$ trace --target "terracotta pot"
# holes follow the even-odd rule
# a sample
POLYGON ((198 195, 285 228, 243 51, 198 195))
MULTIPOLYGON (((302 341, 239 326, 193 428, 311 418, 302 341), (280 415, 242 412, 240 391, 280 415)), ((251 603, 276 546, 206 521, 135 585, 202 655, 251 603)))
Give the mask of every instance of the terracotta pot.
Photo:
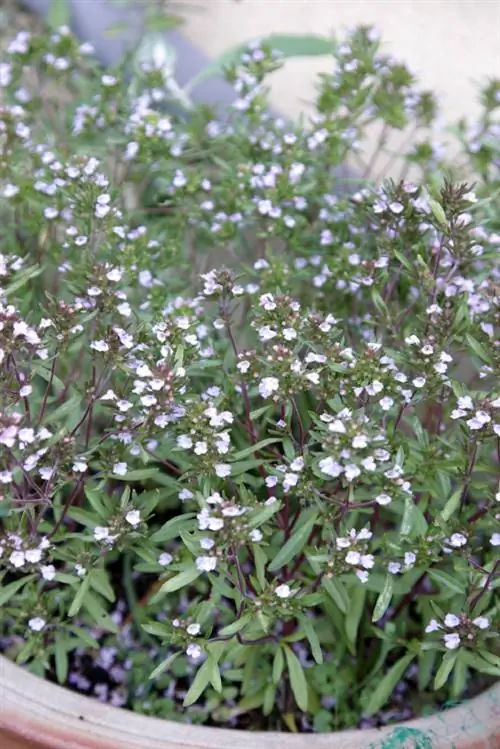
POLYGON ((354 731, 313 735, 246 732, 186 725, 137 715, 125 710, 108 706, 40 679, 0 657, 0 749, 256 749, 294 749, 500 749, 500 683, 479 697, 432 717, 378 730, 354 731))

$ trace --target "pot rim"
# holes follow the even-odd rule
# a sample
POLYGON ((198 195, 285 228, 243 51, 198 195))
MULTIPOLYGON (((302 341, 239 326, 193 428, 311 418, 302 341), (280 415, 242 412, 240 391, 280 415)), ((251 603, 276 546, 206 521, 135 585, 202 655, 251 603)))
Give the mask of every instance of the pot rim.
MULTIPOLYGON (((89 697, 83 696, 38 677, 0 656, 0 736, 22 737, 32 747, 51 749, 235 749, 253 749, 258 744, 263 749, 282 749, 285 734, 273 732, 255 732, 189 725, 140 715, 101 703, 89 697)), ((384 740, 404 729, 406 738, 417 738, 419 731, 433 738, 433 749, 450 749, 456 745, 458 749, 494 749, 500 747, 500 682, 481 695, 461 705, 431 716, 380 729, 352 730, 326 734, 286 734, 286 744, 292 749, 306 749, 312 740, 316 749, 383 749, 384 740)))

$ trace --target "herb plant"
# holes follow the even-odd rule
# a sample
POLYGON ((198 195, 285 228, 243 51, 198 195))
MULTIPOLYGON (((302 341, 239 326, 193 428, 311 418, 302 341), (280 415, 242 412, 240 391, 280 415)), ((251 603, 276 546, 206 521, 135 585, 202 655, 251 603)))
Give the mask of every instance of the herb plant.
POLYGON ((240 727, 322 731, 403 719, 484 688, 500 674, 499 611, 500 560, 500 418, 498 145, 493 139, 500 84, 488 83, 480 126, 459 125, 468 182, 456 181, 428 135, 438 107, 402 64, 384 55, 373 28, 355 28, 336 48, 333 71, 318 82, 317 112, 309 123, 287 123, 269 115, 265 79, 281 62, 266 43, 252 44, 225 73, 235 89, 235 103, 220 119, 207 109, 168 115, 169 90, 158 51, 129 78, 127 64, 105 73, 66 28, 36 36, 22 31, 10 44, 0 67, 1 304, 0 309, 0 644, 8 657, 42 675, 116 705, 173 719, 240 727), (403 166, 419 170, 420 178, 378 184, 334 176, 345 161, 361 162, 363 135, 373 125, 382 128, 381 147, 393 129, 424 128, 402 155, 403 166))

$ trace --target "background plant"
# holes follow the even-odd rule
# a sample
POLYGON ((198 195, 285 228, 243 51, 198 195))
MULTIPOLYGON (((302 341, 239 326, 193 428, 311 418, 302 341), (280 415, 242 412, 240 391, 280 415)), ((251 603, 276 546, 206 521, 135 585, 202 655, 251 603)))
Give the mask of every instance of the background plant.
MULTIPOLYGON (((102 670, 115 670, 117 688, 103 698, 149 713, 181 718, 189 705, 189 719, 261 727, 326 730, 358 724, 361 715, 382 721, 400 717, 398 694, 417 712, 498 677, 499 411, 497 176, 494 147, 483 155, 475 193, 466 183, 438 180, 433 146, 410 154, 428 181, 371 184, 337 181, 333 172, 361 147, 364 131, 376 121, 385 129, 431 125, 437 108, 431 95, 420 91, 405 66, 384 56, 373 29, 356 28, 336 47, 334 72, 319 81, 317 112, 309 126, 278 121, 269 114, 264 79, 281 63, 268 43, 252 44, 225 73, 235 89, 235 103, 220 121, 207 109, 171 117, 161 109, 170 102, 163 57, 143 61, 131 85, 126 60, 118 70, 103 72, 65 27, 38 37, 21 32, 10 45, 0 76, 5 95, 1 118, 2 249, 0 479, 3 489, 0 553, 3 648, 19 663, 82 689, 78 665, 90 653, 102 670), (68 106, 54 107, 54 90, 67 92, 68 106)), ((485 96, 484 149, 498 97, 485 96)))

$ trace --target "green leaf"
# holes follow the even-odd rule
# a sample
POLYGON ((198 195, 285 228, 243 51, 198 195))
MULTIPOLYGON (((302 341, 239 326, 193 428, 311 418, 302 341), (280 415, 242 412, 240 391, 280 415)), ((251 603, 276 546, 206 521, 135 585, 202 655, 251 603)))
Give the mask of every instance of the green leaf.
POLYGON ((129 472, 124 475, 110 474, 110 478, 111 478, 115 481, 143 481, 157 476, 161 473, 158 467, 149 468, 133 470, 129 472))
POLYGON ((168 671, 170 667, 176 659, 180 654, 180 652, 175 652, 163 660, 154 670, 149 677, 150 680, 154 680, 154 679, 168 671))
POLYGON ((196 702, 211 682, 213 675, 213 660, 208 657, 204 664, 199 669, 192 683, 190 688, 185 697, 183 704, 186 708, 196 702))
POLYGON ((273 661, 272 674, 272 680, 274 684, 279 684, 281 679, 284 667, 284 655, 282 647, 279 645, 277 649, 276 649, 273 661))
POLYGON ((311 647, 311 651, 314 659, 317 664, 323 664, 323 655, 319 639, 314 627, 312 620, 304 616, 300 618, 302 628, 311 647))
POLYGON ((180 535, 181 529, 188 525, 192 525, 191 520, 195 517, 195 513, 186 513, 173 518, 165 523, 163 526, 152 535, 150 540, 154 543, 163 543, 180 535))
POLYGON ((461 654, 462 658, 467 665, 475 669, 481 673, 487 674, 496 677, 500 677, 500 666, 495 665, 488 660, 482 657, 478 653, 474 653, 470 651, 463 651, 461 654))
POLYGON ((118 633, 119 629, 118 627, 106 610, 98 597, 91 592, 87 592, 83 599, 82 604, 98 627, 99 627, 113 633, 118 633))
POLYGON ((259 511, 249 519, 249 527, 254 528, 264 524, 268 520, 276 513, 280 510, 281 504, 279 501, 276 501, 259 511))
POLYGON ((372 622, 377 622, 383 617, 389 606, 392 598, 393 590, 393 575, 387 574, 385 581, 384 586, 377 599, 372 616, 372 622))
POLYGON ((83 602, 85 596, 89 590, 92 578, 92 572, 88 572, 80 584, 78 588, 74 598, 68 611, 68 617, 71 618, 75 617, 81 609, 83 602))
POLYGON ((448 228, 448 223, 445 212, 442 206, 434 199, 429 196, 428 198, 428 202, 431 209, 432 213, 439 224, 444 228, 448 228))
POLYGON ((441 517, 446 523, 453 516, 460 506, 460 502, 463 490, 461 488, 452 494, 452 495, 447 501, 441 513, 441 517))
POLYGON ((55 660, 56 675, 58 683, 62 685, 66 684, 69 669, 68 650, 68 641, 61 639, 56 639, 54 652, 55 660))
POLYGON ((421 510, 415 503, 412 497, 410 496, 405 498, 405 507, 400 531, 402 538, 415 534, 421 536, 426 533, 428 526, 427 522, 421 510))
POLYGON ((418 688, 420 692, 423 692, 428 686, 431 680, 437 656, 438 656, 438 651, 434 650, 424 650, 419 654, 418 671, 418 688))
POLYGON ((47 15, 47 21, 50 26, 56 30, 62 26, 68 26, 70 22, 70 8, 68 0, 51 0, 51 1, 47 15))
POLYGON ((102 488, 100 487, 93 489, 86 487, 85 490, 85 495, 89 503, 93 509, 99 516, 102 519, 106 519, 109 513, 109 509, 106 506, 102 500, 105 496, 109 503, 109 497, 106 496, 102 488))
POLYGON ((354 655, 356 651, 356 643, 359 626, 363 612, 366 595, 366 590, 360 582, 349 594, 349 603, 345 620, 345 632, 350 651, 354 655))
POLYGON ((489 354, 477 340, 470 335, 466 333, 466 339, 470 347, 473 351, 478 357, 478 358, 487 363, 491 364, 492 362, 490 354, 489 354))
POLYGON ((281 439, 272 437, 273 438, 267 438, 257 443, 239 451, 233 454, 232 458, 236 461, 238 461, 244 458, 248 457, 261 450, 268 445, 277 443, 282 441, 281 439))
POLYGON ((93 569, 91 575, 91 587, 100 594, 107 600, 112 603, 114 603, 116 599, 115 593, 110 583, 107 571, 103 569, 93 569))
POLYGON ((308 687, 306 678, 301 664, 297 657, 290 647, 285 645, 284 648, 291 688, 296 702, 298 706, 303 712, 307 712, 308 704, 308 687))
MULTIPOLYGON (((281 53, 284 58, 320 56, 333 54, 336 47, 334 40, 313 34, 299 35, 280 35, 276 34, 261 39, 262 44, 270 45, 272 49, 281 53)), ((232 48, 206 66, 201 72, 190 80, 185 88, 186 93, 190 92, 202 81, 209 77, 220 75, 228 67, 238 63, 242 55, 246 52, 248 45, 243 44, 232 48)))
POLYGON ((336 578, 330 578, 323 576, 321 583, 322 587, 324 588, 342 613, 346 613, 349 603, 349 599, 344 586, 340 579, 336 578))
POLYGON ((457 594, 464 595, 466 591, 464 582, 449 574, 437 569, 430 569, 428 572, 430 578, 434 581, 439 584, 440 588, 442 588, 444 593, 450 591, 457 594))
POLYGON ((195 565, 179 573, 166 581, 155 595, 151 598, 151 603, 155 603, 159 600, 166 594, 174 592, 185 587, 193 582, 202 574, 200 570, 199 571, 195 565))
POLYGON ((381 707, 385 704, 394 691, 396 686, 403 676, 411 662, 417 655, 412 653, 404 656, 392 666, 388 673, 384 676, 371 696, 364 712, 365 716, 370 716, 379 711, 381 707))
POLYGON ((0 607, 4 606, 7 602, 29 582, 34 579, 35 575, 29 575, 17 580, 13 581, 5 586, 0 586, 0 607))
POLYGON ((252 620, 254 619, 254 615, 250 613, 247 613, 232 623, 220 630, 219 634, 223 636, 230 636, 240 631, 252 620))
POLYGON ((216 691, 220 694, 222 691, 222 683, 221 679, 220 670, 217 661, 209 654, 208 661, 210 664, 210 682, 216 691))
POLYGON ((260 546, 254 545, 253 550, 255 569, 257 578, 262 591, 266 588, 267 582, 265 569, 267 562, 267 557, 265 552, 260 546))
POLYGON ((434 680, 434 689, 437 690, 442 688, 446 683, 453 668, 454 668, 458 654, 457 652, 448 652, 444 655, 434 680))
POLYGON ((269 571, 273 572, 281 568, 298 555, 302 550, 306 544, 308 539, 317 519, 318 514, 316 511, 312 517, 303 524, 285 543, 275 557, 270 563, 268 567, 269 571))

